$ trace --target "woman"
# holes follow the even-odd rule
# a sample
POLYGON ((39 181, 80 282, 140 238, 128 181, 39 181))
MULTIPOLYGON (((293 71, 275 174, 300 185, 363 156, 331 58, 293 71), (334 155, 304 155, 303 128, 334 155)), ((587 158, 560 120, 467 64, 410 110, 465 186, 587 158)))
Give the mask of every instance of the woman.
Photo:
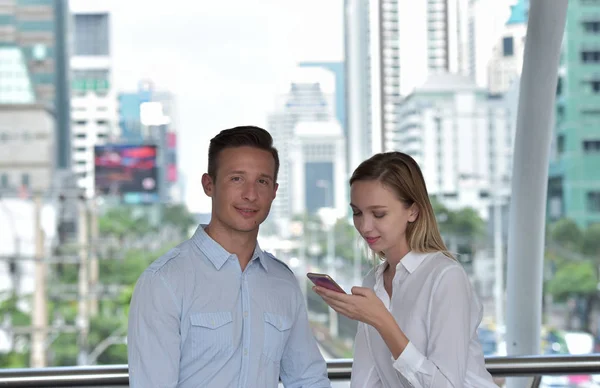
POLYGON ((344 294, 319 287, 313 288, 335 311, 359 322, 355 343, 351 385, 356 388, 393 387, 410 387, 497 388, 485 366, 483 353, 476 333, 482 317, 482 308, 462 267, 447 250, 439 232, 422 173, 417 163, 408 155, 398 152, 390 152, 375 155, 361 164, 354 172, 350 180, 351 192, 351 205, 355 227, 371 248, 383 260, 364 278, 363 287, 353 287, 352 294, 344 294))

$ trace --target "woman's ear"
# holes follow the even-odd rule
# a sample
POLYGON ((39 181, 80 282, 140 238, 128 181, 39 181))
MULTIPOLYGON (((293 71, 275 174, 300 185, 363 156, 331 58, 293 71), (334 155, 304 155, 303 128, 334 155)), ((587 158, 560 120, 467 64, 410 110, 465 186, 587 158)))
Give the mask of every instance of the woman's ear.
POLYGON ((415 203, 413 203, 409 209, 409 216, 408 220, 410 223, 415 222, 419 215, 419 208, 417 204, 415 203))

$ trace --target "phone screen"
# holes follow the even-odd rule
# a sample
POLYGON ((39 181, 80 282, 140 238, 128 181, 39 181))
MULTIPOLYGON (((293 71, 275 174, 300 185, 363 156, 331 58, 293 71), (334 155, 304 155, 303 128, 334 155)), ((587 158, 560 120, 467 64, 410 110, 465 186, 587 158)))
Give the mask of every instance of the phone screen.
POLYGON ((315 285, 321 287, 334 291, 343 293, 347 293, 328 275, 324 274, 308 273, 307 276, 315 285))

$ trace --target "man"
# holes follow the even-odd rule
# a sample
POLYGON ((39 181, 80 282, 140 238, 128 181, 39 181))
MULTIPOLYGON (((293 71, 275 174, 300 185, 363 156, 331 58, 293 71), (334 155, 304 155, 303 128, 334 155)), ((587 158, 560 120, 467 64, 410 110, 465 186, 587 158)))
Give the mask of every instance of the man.
POLYGON ((279 159, 270 134, 263 129, 249 126, 224 130, 211 140, 208 155, 208 173, 202 176, 203 190, 212 200, 212 216, 208 225, 200 225, 193 237, 157 260, 140 276, 132 297, 129 318, 128 347, 130 386, 134 388, 168 387, 189 388, 205 387, 276 388, 280 377, 286 387, 330 387, 325 363, 310 329, 303 297, 295 277, 286 265, 260 249, 257 239, 260 224, 266 219, 276 194, 279 159))

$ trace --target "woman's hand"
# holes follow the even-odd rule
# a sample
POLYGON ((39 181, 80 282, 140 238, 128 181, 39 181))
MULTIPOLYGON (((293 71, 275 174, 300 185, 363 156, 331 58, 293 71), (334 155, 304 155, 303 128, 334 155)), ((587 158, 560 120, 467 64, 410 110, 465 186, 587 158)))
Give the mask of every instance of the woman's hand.
POLYGON ((394 317, 385 306, 372 289, 361 287, 353 287, 350 294, 341 293, 321 287, 316 286, 312 289, 325 300, 324 301, 337 312, 351 319, 360 321, 374 327, 379 333, 393 355, 396 360, 410 342, 398 325, 394 317))
POLYGON ((385 316, 390 314, 382 302, 376 295, 372 289, 363 287, 353 287, 350 294, 346 294, 334 291, 321 287, 316 286, 312 288, 317 294, 321 296, 326 303, 337 312, 351 319, 360 321, 375 327, 384 320, 385 316))

